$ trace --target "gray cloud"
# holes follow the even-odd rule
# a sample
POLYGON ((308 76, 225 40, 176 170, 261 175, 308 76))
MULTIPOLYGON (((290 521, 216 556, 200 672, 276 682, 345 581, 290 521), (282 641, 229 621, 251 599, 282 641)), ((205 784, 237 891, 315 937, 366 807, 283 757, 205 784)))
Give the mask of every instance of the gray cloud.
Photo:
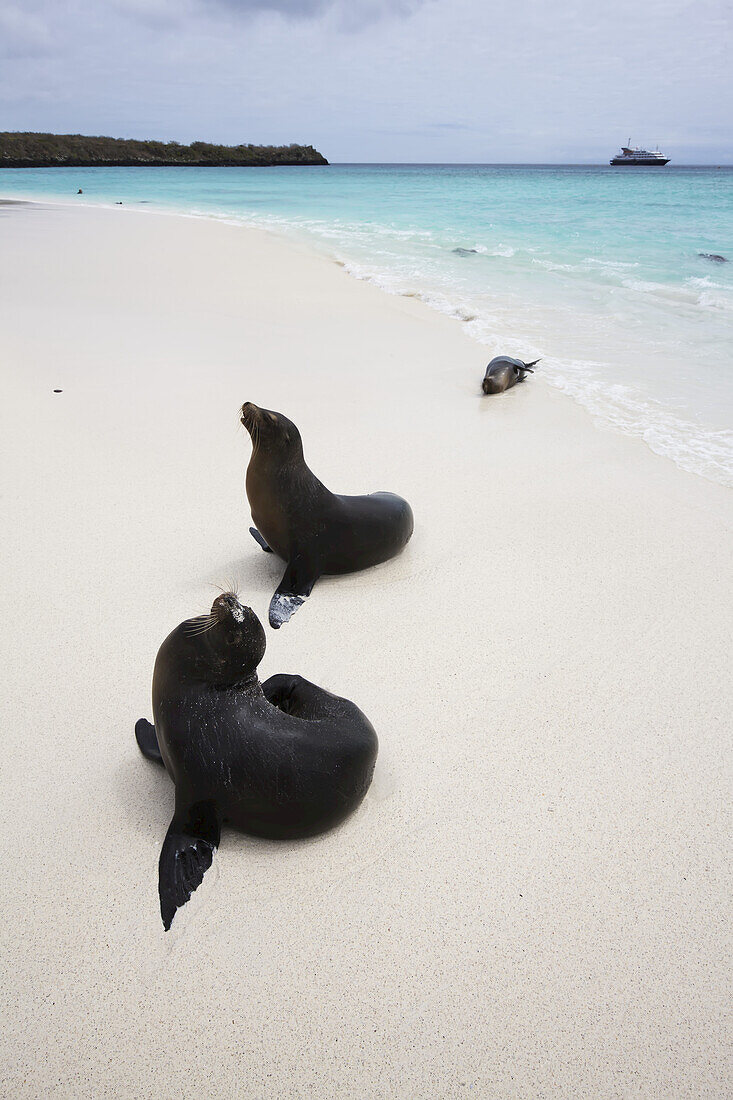
POLYGON ((43 18, 31 11, 25 10, 14 4, 0 3, 0 57, 12 59, 40 56, 48 52, 52 44, 47 25, 43 18))
POLYGON ((429 122, 425 128, 427 130, 432 129, 454 131, 474 131, 478 128, 474 125, 469 125, 459 122, 429 122))
POLYGON ((223 4, 232 9, 243 13, 252 12, 272 12, 299 17, 310 17, 330 8, 339 8, 344 15, 354 12, 359 20, 380 17, 390 14, 397 15, 405 15, 415 11, 428 0, 214 0, 215 3, 223 4))
POLYGON ((483 0, 0 0, 0 111, 4 128, 227 142, 312 142, 332 161, 603 161, 630 134, 641 143, 658 141, 675 162, 731 162, 733 125, 726 107, 730 93, 729 61, 724 49, 730 0, 675 0, 558 0, 550 7, 537 0, 512 0, 511 5, 489 5, 483 0))
POLYGON ((151 25, 180 23, 182 18, 194 16, 200 19, 216 19, 219 14, 226 12, 246 18, 273 16, 293 20, 307 20, 330 15, 335 15, 337 25, 348 28, 362 26, 389 17, 406 17, 433 0, 179 0, 113 0, 113 6, 131 16, 151 25))
POLYGON ((409 16, 431 0, 208 0, 209 11, 214 4, 245 16, 272 14, 287 18, 304 20, 333 14, 337 26, 344 30, 353 31, 387 18, 399 18, 409 16))
POLYGON ((325 9, 333 6, 336 0, 216 0, 232 9, 243 13, 262 12, 263 11, 302 17, 310 17, 325 9))

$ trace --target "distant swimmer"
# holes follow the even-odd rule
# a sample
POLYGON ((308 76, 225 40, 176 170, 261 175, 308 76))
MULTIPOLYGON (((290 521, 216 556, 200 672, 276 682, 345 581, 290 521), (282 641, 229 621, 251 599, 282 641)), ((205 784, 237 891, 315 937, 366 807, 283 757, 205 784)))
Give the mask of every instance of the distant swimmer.
POLYGON ((540 360, 536 360, 527 364, 520 360, 504 356, 497 356, 488 363, 482 385, 483 394, 498 394, 520 382, 524 381, 526 372, 534 373, 533 368, 540 360))
POLYGON ((77 192, 77 194, 83 194, 83 191, 80 187, 77 192))

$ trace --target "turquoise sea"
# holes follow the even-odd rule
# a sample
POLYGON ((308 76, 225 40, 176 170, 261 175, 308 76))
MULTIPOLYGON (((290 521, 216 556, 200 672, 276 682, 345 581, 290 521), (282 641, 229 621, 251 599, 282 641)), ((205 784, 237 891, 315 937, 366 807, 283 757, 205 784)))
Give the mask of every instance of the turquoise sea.
POLYGON ((391 293, 417 295, 437 309, 461 319, 487 351, 476 363, 477 389, 485 362, 500 351, 530 360, 542 356, 541 374, 607 423, 636 436, 686 470, 733 485, 733 170, 709 168, 616 169, 608 167, 403 165, 335 165, 320 168, 224 169, 160 168, 0 170, 0 194, 106 204, 116 202, 258 225, 307 238, 318 249, 342 261, 353 276, 373 281, 391 293), (700 253, 725 257, 728 263, 707 258, 700 253))

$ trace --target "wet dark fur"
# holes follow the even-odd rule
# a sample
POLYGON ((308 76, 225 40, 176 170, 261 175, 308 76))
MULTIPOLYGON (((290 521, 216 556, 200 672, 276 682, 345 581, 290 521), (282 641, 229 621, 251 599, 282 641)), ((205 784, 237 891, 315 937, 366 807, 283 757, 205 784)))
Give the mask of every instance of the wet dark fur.
POLYGON ((292 839, 314 835, 336 826, 360 804, 371 782, 378 745, 373 727, 354 703, 330 693, 299 676, 277 675, 260 684, 256 672, 265 650, 265 634, 255 614, 227 592, 215 601, 210 616, 181 623, 163 642, 156 659, 153 680, 153 725, 141 718, 135 733, 143 755, 164 765, 175 785, 175 812, 160 854, 159 891, 163 925, 168 929, 176 911, 199 885, 217 846, 224 823, 253 835, 276 839, 292 839))
POLYGON ((527 373, 534 373, 533 368, 540 360, 536 360, 526 364, 522 361, 505 356, 497 356, 487 366, 482 385, 483 394, 495 394, 503 392, 518 383, 523 382, 527 373))
POLYGON ((252 533, 263 548, 271 550, 289 564, 271 603, 270 622, 275 628, 287 620, 322 575, 351 573, 386 561, 401 551, 412 535, 414 523, 411 508, 405 500, 391 493, 382 492, 361 496, 344 496, 331 493, 306 465, 299 431, 295 425, 281 414, 245 402, 241 411, 241 421, 250 433, 253 449, 246 476, 246 489, 256 529, 252 533))

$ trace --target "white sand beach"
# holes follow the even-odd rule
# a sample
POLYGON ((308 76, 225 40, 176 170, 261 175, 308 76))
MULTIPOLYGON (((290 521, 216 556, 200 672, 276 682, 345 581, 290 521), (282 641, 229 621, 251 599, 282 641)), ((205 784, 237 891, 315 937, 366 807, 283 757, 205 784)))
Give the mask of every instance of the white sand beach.
POLYGON ((725 1024, 730 991, 728 811, 730 804, 730 491, 679 469, 637 441, 603 427, 537 375, 500 397, 482 398, 480 380, 492 351, 468 339, 460 323, 350 277, 337 264, 271 234, 206 220, 88 207, 23 204, 0 206, 0 326, 3 529, 3 958, 2 1096, 10 1098, 273 1098, 442 1100, 455 1097, 725 1097, 733 1088, 725 1024), (415 535, 400 558, 364 573, 323 581, 287 627, 268 633, 261 676, 294 671, 358 703, 377 729, 381 748, 372 788, 359 811, 333 833, 301 843, 268 843, 227 831, 203 885, 164 934, 158 907, 157 860, 173 808, 173 784, 135 746, 134 721, 151 715, 150 684, 157 647, 179 621, 209 609, 218 585, 234 584, 263 621, 283 566, 253 543, 244 483, 251 443, 237 416, 244 399, 283 412, 298 424, 310 468, 333 490, 350 494, 387 488, 408 498, 415 513, 415 535))

